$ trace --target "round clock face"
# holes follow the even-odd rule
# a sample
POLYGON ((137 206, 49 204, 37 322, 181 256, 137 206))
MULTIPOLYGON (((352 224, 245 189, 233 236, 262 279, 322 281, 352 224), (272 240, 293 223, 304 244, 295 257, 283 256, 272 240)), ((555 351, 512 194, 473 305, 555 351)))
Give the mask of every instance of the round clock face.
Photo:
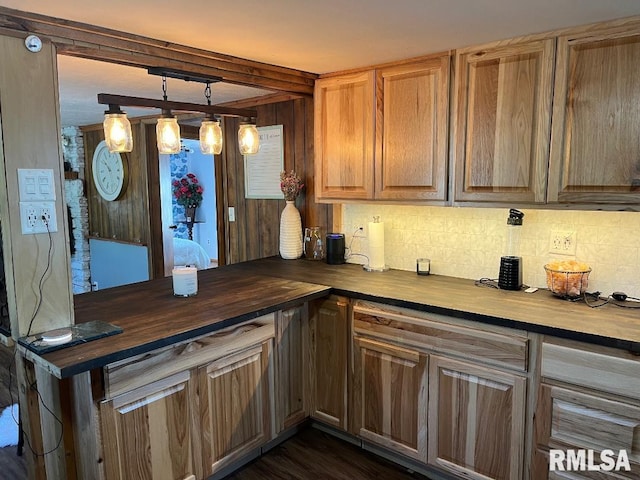
POLYGON ((92 166, 92 172, 95 186, 98 192, 105 200, 110 201, 116 200, 125 191, 126 171, 125 165, 119 153, 115 152, 110 152, 104 141, 101 141, 94 152, 92 166))

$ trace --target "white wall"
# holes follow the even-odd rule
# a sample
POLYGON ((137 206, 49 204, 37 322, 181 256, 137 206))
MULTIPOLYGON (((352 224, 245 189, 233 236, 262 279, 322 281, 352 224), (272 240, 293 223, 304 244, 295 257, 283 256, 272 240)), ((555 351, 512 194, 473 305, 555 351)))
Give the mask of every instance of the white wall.
MULTIPOLYGON (((488 278, 497 279, 501 256, 506 254, 508 208, 468 208, 343 204, 343 222, 341 231, 345 233, 347 247, 355 230, 360 226, 366 226, 377 214, 385 224, 385 261, 391 268, 415 271, 415 261, 418 256, 431 258, 431 273, 470 279, 488 278)), ((525 214, 521 234, 521 255, 523 259, 523 283, 546 288, 546 278, 543 266, 551 260, 574 257, 559 257, 548 253, 551 231, 576 231, 577 248, 575 258, 590 265, 592 269, 588 291, 599 291, 606 295, 614 291, 623 291, 631 296, 640 297, 640 213, 631 212, 564 211, 521 209, 525 214)), ((367 254, 367 239, 354 238, 353 252, 367 254)), ((352 263, 367 263, 362 257, 353 257, 352 263)))

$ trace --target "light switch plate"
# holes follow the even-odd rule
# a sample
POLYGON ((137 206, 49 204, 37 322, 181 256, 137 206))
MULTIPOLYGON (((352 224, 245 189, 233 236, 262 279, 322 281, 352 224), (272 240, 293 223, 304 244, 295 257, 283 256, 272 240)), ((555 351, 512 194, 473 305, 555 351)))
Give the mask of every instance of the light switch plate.
POLYGON ((53 176, 53 169, 18 169, 18 174, 19 194, 21 202, 52 201, 56 201, 55 188, 53 176))

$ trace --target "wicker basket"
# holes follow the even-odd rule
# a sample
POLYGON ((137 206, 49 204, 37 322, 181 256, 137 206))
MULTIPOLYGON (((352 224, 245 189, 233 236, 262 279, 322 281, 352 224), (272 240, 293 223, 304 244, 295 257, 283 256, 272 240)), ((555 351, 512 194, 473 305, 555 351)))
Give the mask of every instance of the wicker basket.
POLYGON ((588 278, 592 268, 580 271, 567 271, 554 269, 545 264, 546 277, 547 285, 550 291, 555 295, 564 298, 574 299, 582 296, 588 287, 588 278))

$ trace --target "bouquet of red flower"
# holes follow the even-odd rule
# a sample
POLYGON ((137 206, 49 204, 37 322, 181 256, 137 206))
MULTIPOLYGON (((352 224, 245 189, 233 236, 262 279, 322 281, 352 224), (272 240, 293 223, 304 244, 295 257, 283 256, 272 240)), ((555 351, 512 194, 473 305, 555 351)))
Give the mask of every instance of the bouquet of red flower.
POLYGON ((297 175, 293 170, 288 173, 283 170, 280 174, 280 181, 281 179, 280 187, 286 201, 295 201, 299 193, 304 186, 301 179, 297 175))
POLYGON ((187 207, 199 207, 202 201, 203 188, 199 183, 197 177, 192 173, 188 173, 186 176, 179 180, 175 180, 172 182, 173 190, 173 194, 178 204, 187 207))

